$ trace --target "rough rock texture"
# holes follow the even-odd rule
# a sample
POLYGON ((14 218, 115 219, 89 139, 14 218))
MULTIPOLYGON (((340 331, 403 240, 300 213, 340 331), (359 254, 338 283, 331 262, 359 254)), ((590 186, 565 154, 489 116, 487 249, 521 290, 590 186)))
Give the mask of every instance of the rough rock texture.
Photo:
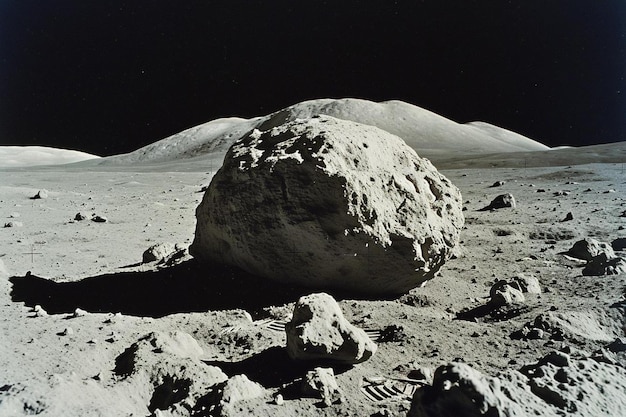
POLYGON ((176 255, 179 251, 184 251, 184 246, 167 242, 165 243, 155 244, 149 248, 143 253, 142 258, 143 263, 156 262, 164 262, 176 255))
POLYGON ((367 335, 365 331, 354 326, 345 319, 338 304, 330 295, 323 293, 317 293, 301 297, 295 305, 292 320, 286 324, 287 352, 292 359, 333 361, 345 363, 359 363, 368 359, 377 351, 377 346, 367 335))
MULTIPOLYGON (((228 379, 221 392, 219 404, 222 409, 221 415, 228 414, 225 409, 231 408, 238 402, 252 399, 264 396, 266 393, 265 389, 257 383, 252 381, 245 375, 241 374, 242 375, 236 375, 228 379)), ((232 415, 237 415, 236 413, 232 415)))
POLYGON ((302 382, 302 393, 306 396, 310 396, 321 399, 324 406, 329 406, 335 403, 340 403, 344 401, 343 396, 334 376, 334 372, 332 368, 324 368, 319 367, 307 372, 302 382))
POLYGON ((493 285, 490 290, 490 302, 496 306, 500 306, 524 302, 525 298, 521 290, 512 286, 505 280, 500 280, 493 285))
POLYGON ((574 243, 574 245, 565 253, 568 255, 575 258, 590 261, 597 256, 603 253, 607 255, 610 259, 615 256, 613 249, 608 243, 602 242, 592 238, 585 238, 574 243))
POLYGON ((121 353, 116 359, 113 372, 116 378, 122 378, 129 384, 133 386, 142 386, 149 412, 179 407, 182 404, 194 404, 215 386, 227 380, 227 376, 217 367, 204 364, 199 358, 203 351, 194 338, 186 333, 177 331, 172 333, 154 332, 144 336, 121 353))
POLYGON ((520 372, 508 371, 496 377, 486 376, 463 362, 455 362, 441 367, 436 370, 432 386, 427 386, 416 391, 408 417, 436 417, 497 416, 523 417, 535 415, 550 416, 565 415, 586 416, 605 415, 609 416, 625 415, 626 411, 625 379, 626 371, 625 367, 588 358, 572 359, 569 354, 555 351, 547 355, 534 364, 523 367, 520 372))
POLYGON ((535 294, 541 294, 541 287, 537 278, 531 275, 520 274, 511 279, 510 285, 518 289, 524 293, 535 294))
POLYGON ((232 146, 225 158, 223 166, 213 179, 196 213, 197 221, 195 239, 189 251, 200 260, 216 261, 235 265, 254 274, 283 282, 318 288, 337 288, 370 293, 403 293, 431 279, 450 256, 464 222, 460 192, 426 160, 421 158, 399 138, 376 128, 325 116, 310 119, 298 120, 263 131, 255 129, 232 146))
POLYGON ((583 275, 590 276, 613 275, 624 273, 626 273, 626 261, 624 258, 614 255, 612 256, 606 253, 600 253, 591 260, 585 267, 582 272, 583 275))
POLYGON ((513 195, 509 193, 500 195, 494 198, 488 206, 484 207, 481 211, 486 211, 499 209, 506 208, 516 208, 516 203, 515 199, 513 195))

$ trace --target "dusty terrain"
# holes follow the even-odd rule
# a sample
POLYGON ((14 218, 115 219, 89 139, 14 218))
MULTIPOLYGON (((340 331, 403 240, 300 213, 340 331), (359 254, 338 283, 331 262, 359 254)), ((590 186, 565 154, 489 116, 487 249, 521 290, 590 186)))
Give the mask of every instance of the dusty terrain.
MULTIPOLYGON (((584 236, 608 242, 626 236, 626 176, 622 164, 606 163, 573 166, 457 169, 441 171, 462 190, 467 224, 461 235, 463 255, 446 263, 437 278, 397 299, 373 300, 335 294, 348 321, 373 332, 394 325, 402 328, 391 337, 378 341, 378 351, 370 360, 347 369, 336 369, 337 381, 345 396, 343 403, 320 409, 318 399, 286 394, 284 403, 277 405, 272 396, 304 373, 284 356, 285 335, 280 329, 303 290, 271 285, 226 267, 199 268, 191 258, 170 267, 141 264, 143 251, 155 243, 171 242, 189 245, 194 235, 195 210, 215 169, 206 165, 202 170, 177 173, 175 164, 156 172, 108 169, 101 170, 59 167, 4 170, 0 173, 0 218, 13 226, 0 228, 0 259, 7 269, 0 282, 0 415, 92 416, 103 415, 165 415, 186 409, 176 400, 176 384, 165 397, 144 378, 119 373, 119 357, 134 343, 152 332, 184 332, 192 336, 203 351, 193 363, 218 366, 228 377, 241 373, 268 389, 262 397, 237 403, 232 415, 405 415, 410 406, 410 395, 397 395, 377 401, 367 397, 361 387, 381 378, 410 394, 417 383, 405 383, 411 371, 434 368, 458 359, 489 376, 535 363, 549 352, 565 348, 587 356, 624 336, 625 275, 590 277, 581 275, 582 264, 560 254, 584 236), (540 295, 527 294, 525 303, 498 313, 485 308, 491 286, 497 279, 508 279, 520 273, 537 276, 543 291, 540 295), (560 337, 547 334, 535 341, 512 336, 542 313, 558 317, 560 337), (501 193, 513 193, 518 207, 491 211, 478 211, 501 193), (48 189, 47 199, 31 199, 40 189, 48 189), (93 214, 106 217, 108 222, 91 222, 93 214), (78 212, 85 214, 86 220, 73 220, 78 212), (500 187, 491 187, 497 180, 506 182, 500 187), (570 211, 574 220, 562 222, 570 211)), ((154 365, 167 362, 158 350, 146 352, 140 362, 154 365)), ((546 412, 565 412, 551 403, 546 405, 546 412)))

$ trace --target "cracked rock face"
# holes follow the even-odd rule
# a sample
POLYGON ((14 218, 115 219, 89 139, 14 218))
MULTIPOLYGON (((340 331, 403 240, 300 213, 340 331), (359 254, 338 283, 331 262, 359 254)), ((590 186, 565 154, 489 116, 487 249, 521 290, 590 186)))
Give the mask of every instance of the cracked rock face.
POLYGON ((281 282, 317 288, 333 288, 369 293, 403 293, 430 280, 450 256, 464 222, 460 191, 427 160, 421 158, 399 138, 377 128, 326 116, 290 122, 264 131, 254 130, 235 143, 227 153, 223 166, 214 177, 196 213, 197 227, 190 253, 200 260, 221 262, 237 266, 251 273, 281 282))

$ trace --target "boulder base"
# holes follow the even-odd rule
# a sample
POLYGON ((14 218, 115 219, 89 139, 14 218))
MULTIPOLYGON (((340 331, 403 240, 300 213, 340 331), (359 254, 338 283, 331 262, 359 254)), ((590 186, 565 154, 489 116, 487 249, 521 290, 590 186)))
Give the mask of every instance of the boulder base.
POLYGON ((398 137, 376 128, 325 116, 310 119, 298 120, 262 131, 255 129, 235 143, 227 153, 222 168, 217 172, 196 212, 197 227, 190 253, 201 261, 215 261, 234 265, 256 275, 286 283, 319 288, 335 288, 368 293, 403 293, 431 279, 450 256, 464 222, 460 191, 427 160, 421 158, 398 137))

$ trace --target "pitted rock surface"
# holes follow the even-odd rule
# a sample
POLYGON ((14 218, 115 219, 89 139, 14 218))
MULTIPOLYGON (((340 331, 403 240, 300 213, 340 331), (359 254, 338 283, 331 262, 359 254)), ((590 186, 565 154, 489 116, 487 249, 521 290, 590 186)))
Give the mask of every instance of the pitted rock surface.
POLYGON ((227 153, 223 167, 217 172, 196 212, 197 224, 195 239, 190 249, 192 255, 202 261, 215 261, 234 265, 254 274, 282 282, 318 288, 335 288, 370 293, 403 293, 432 278, 450 256, 464 222, 461 195, 458 189, 427 160, 420 157, 398 137, 374 127, 324 116, 311 119, 298 120, 262 131, 255 129, 234 144, 227 153))

